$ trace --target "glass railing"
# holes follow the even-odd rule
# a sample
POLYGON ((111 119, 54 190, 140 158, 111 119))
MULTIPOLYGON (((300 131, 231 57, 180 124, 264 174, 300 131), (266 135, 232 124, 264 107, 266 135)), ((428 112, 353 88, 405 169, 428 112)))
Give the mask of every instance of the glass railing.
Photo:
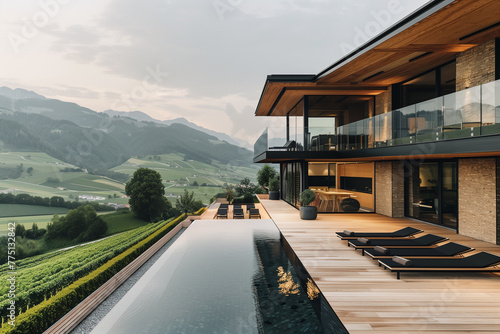
POLYGON ((334 128, 328 127, 309 127, 309 132, 304 141, 303 129, 296 124, 290 128, 289 135, 290 141, 294 141, 293 147, 286 148, 286 127, 266 129, 254 145, 254 155, 256 156, 270 149, 306 150, 311 151, 353 150, 430 142, 495 134, 500 134, 500 80, 489 83, 467 89, 395 110, 389 112, 334 128))
POLYGON ((254 144, 254 157, 255 157, 267 151, 268 149, 268 129, 267 127, 264 131, 254 144))
POLYGON ((495 134, 500 134, 500 80, 492 82, 436 98, 379 115, 342 126, 337 129, 339 150, 352 150, 428 142, 495 134))
POLYGON ((267 151, 272 150, 284 150, 291 151, 304 150, 304 136, 302 132, 303 128, 297 129, 290 129, 288 138, 290 139, 287 141, 286 131, 286 127, 270 127, 265 129, 265 130, 257 140, 254 145, 254 157, 255 157, 267 151))

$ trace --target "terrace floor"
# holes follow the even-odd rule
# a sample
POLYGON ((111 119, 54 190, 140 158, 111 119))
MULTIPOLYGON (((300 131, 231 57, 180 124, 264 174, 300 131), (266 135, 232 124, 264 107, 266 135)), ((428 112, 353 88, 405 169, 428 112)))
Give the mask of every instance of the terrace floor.
POLYGON ((322 214, 314 221, 300 220, 298 211, 283 201, 272 201, 263 199, 262 205, 274 221, 347 329, 351 334, 382 333, 500 333, 500 273, 402 273, 400 281, 396 279, 396 274, 378 267, 378 262, 347 246, 347 241, 343 241, 334 233, 346 229, 357 231, 390 232, 406 226, 411 226, 422 229, 427 233, 442 235, 453 241, 475 248, 470 254, 480 251, 486 251, 500 255, 500 246, 495 245, 457 234, 452 230, 410 219, 395 219, 376 214, 322 214))

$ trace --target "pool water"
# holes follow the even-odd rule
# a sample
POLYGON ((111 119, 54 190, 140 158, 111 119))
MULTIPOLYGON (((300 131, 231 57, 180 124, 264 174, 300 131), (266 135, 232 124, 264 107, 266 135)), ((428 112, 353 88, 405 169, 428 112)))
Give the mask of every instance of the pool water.
POLYGON ((271 220, 205 220, 194 222, 179 238, 154 264, 137 283, 94 329, 92 334, 184 333, 347 333, 310 278, 305 278, 303 270, 297 275, 284 250, 278 229, 271 220))

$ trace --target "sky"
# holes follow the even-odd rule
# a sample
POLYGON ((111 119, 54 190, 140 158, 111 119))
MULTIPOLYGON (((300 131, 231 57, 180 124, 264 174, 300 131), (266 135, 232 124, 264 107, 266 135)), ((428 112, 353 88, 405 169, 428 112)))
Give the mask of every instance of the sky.
POLYGON ((0 86, 32 90, 47 97, 73 102, 100 112, 109 109, 124 111, 140 110, 157 119, 165 120, 183 117, 192 122, 215 131, 223 132, 252 144, 269 123, 269 118, 253 116, 268 74, 316 74, 423 5, 427 0, 25 0, 0 0, 0 86))

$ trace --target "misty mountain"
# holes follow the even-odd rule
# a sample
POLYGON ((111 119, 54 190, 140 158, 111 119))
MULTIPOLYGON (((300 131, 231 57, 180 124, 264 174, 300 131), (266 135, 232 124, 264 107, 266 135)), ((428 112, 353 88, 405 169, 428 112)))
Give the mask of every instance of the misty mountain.
POLYGON ((171 153, 181 153, 186 160, 190 159, 210 163, 214 161, 245 165, 251 162, 251 152, 247 150, 220 140, 216 137, 178 123, 166 125, 150 121, 140 121, 126 117, 111 117, 105 113, 99 113, 72 103, 50 99, 32 98, 30 94, 22 95, 27 97, 18 100, 5 96, 0 96, 0 149, 26 151, 31 150, 42 151, 56 158, 89 170, 106 169, 119 165, 132 156, 171 153))
POLYGON ((45 97, 34 92, 19 88, 13 89, 3 86, 1 87, 0 88, 0 95, 15 100, 30 98, 45 99, 47 99, 45 97))
POLYGON ((140 121, 153 122, 166 125, 177 124, 182 124, 189 127, 216 137, 217 138, 222 141, 225 141, 231 144, 244 147, 249 147, 250 145, 243 141, 235 139, 224 133, 219 132, 208 129, 191 122, 184 118, 178 118, 170 120, 159 120, 155 119, 144 113, 140 111, 136 111, 128 112, 112 110, 111 109, 103 111, 111 116, 128 117, 140 121))

